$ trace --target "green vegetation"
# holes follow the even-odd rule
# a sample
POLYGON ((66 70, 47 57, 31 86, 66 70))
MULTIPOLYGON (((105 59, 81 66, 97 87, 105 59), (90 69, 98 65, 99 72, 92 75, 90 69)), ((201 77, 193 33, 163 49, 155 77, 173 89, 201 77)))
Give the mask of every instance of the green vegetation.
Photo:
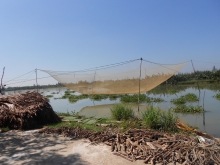
POLYGON ((42 85, 34 86, 36 85, 32 86, 28 86, 16 87, 9 87, 5 88, 5 91, 9 91, 20 90, 24 90, 35 89, 39 88, 37 89, 53 88, 64 87, 62 84, 58 83, 57 84, 51 85, 42 85))
POLYGON ((117 104, 111 109, 112 117, 112 118, 120 121, 121 120, 127 120, 133 118, 134 118, 134 114, 133 110, 130 106, 123 104, 117 104))
POLYGON ((147 110, 143 112, 142 117, 144 122, 147 126, 148 127, 152 129, 159 129, 165 131, 170 131, 174 132, 177 131, 177 128, 175 124, 178 119, 178 118, 170 109, 168 112, 164 111, 159 108, 153 107, 154 106, 150 106, 145 109, 147 110))
POLYGON ((198 71, 190 73, 180 73, 175 75, 170 78, 165 82, 162 84, 193 84, 199 82, 208 83, 212 83, 219 82, 220 80, 220 68, 219 70, 215 69, 211 70, 213 71, 198 71))
POLYGON ((162 102, 165 101, 161 98, 151 98, 151 102, 162 102))
POLYGON ((192 93, 189 93, 184 96, 180 96, 180 97, 176 99, 173 99, 170 101, 177 105, 181 104, 185 104, 187 102, 194 102, 199 100, 199 99, 196 95, 192 93))
POLYGON ((64 95, 64 96, 68 98, 69 102, 74 103, 78 101, 79 100, 85 99, 89 98, 89 95, 85 94, 81 94, 83 95, 69 95, 68 97, 64 95))
POLYGON ((46 95, 45 97, 49 98, 53 97, 53 95, 46 95))
POLYGON ((184 96, 182 96, 176 99, 172 99, 171 102, 173 102, 175 104, 185 104, 186 102, 186 100, 184 96))
MULTIPOLYGON (((125 94, 127 95, 122 95, 121 98, 121 102, 130 103, 138 103, 138 94, 130 95, 125 94)), ((151 98, 147 96, 144 94, 140 94, 139 101, 141 103, 146 102, 150 103, 151 102, 163 102, 164 100, 160 98, 151 98)))
POLYGON ((199 100, 199 98, 195 95, 197 94, 189 93, 187 94, 183 97, 187 100, 186 101, 190 102, 194 102, 199 100))
POLYGON ((90 130, 95 131, 101 131, 105 129, 103 127, 99 127, 94 124, 89 124, 80 122, 76 122, 72 121, 74 122, 62 122, 57 124, 53 124, 48 126, 50 128, 58 128, 62 127, 77 128, 81 128, 90 130))
POLYGON ((217 93, 214 97, 219 100, 220 100, 220 93, 217 93))
POLYGON ((108 97, 108 95, 105 95, 101 94, 103 95, 99 94, 95 94, 93 95, 89 95, 89 98, 92 100, 100 101, 101 100, 109 98, 108 97))
POLYGON ((113 100, 115 100, 121 96, 114 94, 111 95, 109 95, 109 99, 112 101, 113 100))
POLYGON ((177 107, 171 108, 169 109, 172 110, 177 113, 200 113, 204 111, 203 107, 201 106, 194 106, 196 107, 192 106, 180 105, 175 106, 177 107))
POLYGON ((2 127, 4 128, 0 128, 1 131, 0 132, 3 132, 1 133, 9 131, 10 129, 7 127, 2 127))
MULTIPOLYGON (((128 94, 121 96, 121 102, 130 103, 138 103, 138 94, 130 95, 126 95, 128 94)), ((144 94, 140 94, 139 100, 140 104, 142 102, 146 102, 147 100, 147 96, 144 94)))

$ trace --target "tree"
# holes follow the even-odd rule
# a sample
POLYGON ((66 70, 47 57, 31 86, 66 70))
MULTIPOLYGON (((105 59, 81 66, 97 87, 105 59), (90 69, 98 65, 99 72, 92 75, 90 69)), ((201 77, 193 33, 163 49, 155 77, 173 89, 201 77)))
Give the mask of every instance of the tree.
POLYGON ((216 72, 217 70, 214 65, 212 71, 212 72, 216 72))

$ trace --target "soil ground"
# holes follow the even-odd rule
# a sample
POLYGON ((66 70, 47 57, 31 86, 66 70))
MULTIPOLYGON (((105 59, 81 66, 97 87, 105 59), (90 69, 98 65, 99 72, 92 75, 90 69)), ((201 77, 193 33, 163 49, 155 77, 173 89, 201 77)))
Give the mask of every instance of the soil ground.
POLYGON ((70 139, 70 138, 57 135, 53 135, 43 134, 37 133, 38 130, 28 131, 17 131, 14 130, 3 133, 0 133, 0 165, 8 165, 12 164, 17 165, 39 165, 43 164, 48 165, 52 164, 55 165, 117 165, 139 165, 144 164, 143 161, 139 161, 131 162, 121 157, 114 155, 111 151, 110 147, 104 144, 92 145, 88 139, 70 139))

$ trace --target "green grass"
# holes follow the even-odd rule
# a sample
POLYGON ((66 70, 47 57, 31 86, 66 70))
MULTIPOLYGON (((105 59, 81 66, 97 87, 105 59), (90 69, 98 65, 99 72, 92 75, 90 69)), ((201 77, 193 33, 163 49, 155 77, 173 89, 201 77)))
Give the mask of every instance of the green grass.
POLYGON ((79 123, 77 122, 59 122, 61 123, 49 125, 48 127, 51 128, 58 128, 62 127, 77 128, 81 128, 90 130, 95 131, 101 131, 105 129, 103 127, 99 127, 94 124, 79 123))
POLYGON ((147 126, 148 127, 152 129, 167 131, 171 131, 173 132, 177 131, 177 128, 175 124, 178 119, 178 117, 172 112, 174 111, 169 110, 168 112, 156 107, 150 106, 146 108, 146 109, 142 114, 143 121, 147 126))
POLYGON ((194 106, 196 107, 192 106, 180 105, 175 106, 177 107, 171 108, 169 109, 172 110, 177 113, 200 113, 204 111, 203 107, 201 106, 194 106))
POLYGON ((130 106, 123 104, 116 104, 116 106, 115 104, 111 110, 111 114, 113 119, 121 121, 119 120, 127 120, 133 118, 134 118, 134 114, 133 110, 130 106))

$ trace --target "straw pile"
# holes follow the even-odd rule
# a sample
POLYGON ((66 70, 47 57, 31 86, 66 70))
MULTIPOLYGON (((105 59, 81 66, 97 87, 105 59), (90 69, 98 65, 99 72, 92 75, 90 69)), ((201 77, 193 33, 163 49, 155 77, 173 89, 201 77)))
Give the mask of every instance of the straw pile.
POLYGON ((43 96, 36 92, 26 92, 28 93, 21 94, 17 94, 4 97, 0 97, 0 127, 7 127, 11 129, 29 129, 38 128, 46 124, 50 124, 59 122, 61 121, 59 117, 55 114, 50 104, 48 99, 43 97, 43 96))

